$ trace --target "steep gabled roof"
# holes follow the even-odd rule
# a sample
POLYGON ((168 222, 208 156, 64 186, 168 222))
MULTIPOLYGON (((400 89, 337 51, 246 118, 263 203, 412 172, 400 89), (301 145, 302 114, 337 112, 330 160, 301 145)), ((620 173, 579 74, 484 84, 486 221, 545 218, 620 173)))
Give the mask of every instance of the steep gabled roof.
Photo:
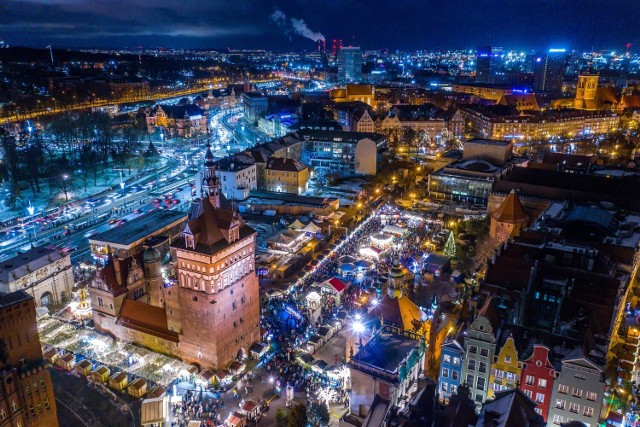
POLYGON ((484 316, 489 321, 495 334, 500 324, 500 315, 498 309, 494 300, 492 297, 489 297, 483 306, 478 312, 477 317, 484 316))
POLYGON ((526 426, 535 427, 541 427, 545 425, 542 417, 535 412, 536 403, 527 397, 519 388, 496 392, 493 400, 488 401, 484 404, 476 426, 481 427, 489 426, 496 427, 526 426))
POLYGON ((515 224, 518 223, 528 223, 528 217, 514 189, 513 189, 498 208, 490 215, 493 219, 499 222, 515 224))

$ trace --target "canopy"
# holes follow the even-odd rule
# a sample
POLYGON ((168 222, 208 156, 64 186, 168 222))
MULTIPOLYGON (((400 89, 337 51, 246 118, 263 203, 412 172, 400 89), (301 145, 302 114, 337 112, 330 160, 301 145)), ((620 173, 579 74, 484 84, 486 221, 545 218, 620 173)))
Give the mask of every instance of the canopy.
POLYGON ((369 261, 365 260, 359 260, 354 263, 354 264, 356 268, 363 269, 369 269, 372 265, 373 263, 369 261))
POLYGON ((346 287, 346 285, 342 281, 337 278, 333 278, 328 280, 323 283, 324 287, 329 287, 336 291, 336 292, 341 293, 346 287))
POLYGON ((354 271, 355 269, 355 268, 354 264, 348 263, 343 263, 345 264, 341 264, 339 268, 340 268, 341 271, 350 272, 354 271))
POLYGON ((307 294, 306 298, 311 301, 320 301, 321 299, 320 295, 316 292, 314 291, 312 291, 307 294))
POLYGON ((376 244, 380 245, 384 245, 392 243, 393 239, 393 235, 384 232, 380 232, 374 234, 370 236, 371 241, 376 244))
POLYGON ((305 226, 304 227, 302 230, 306 232, 316 233, 320 231, 322 229, 316 225, 312 222, 311 222, 305 226))
POLYGON ((405 228, 392 225, 388 225, 384 227, 382 231, 385 233, 387 233, 395 235, 404 235, 408 230, 405 228))
POLYGON ((339 262, 344 263, 353 263, 357 260, 356 259, 350 256, 346 255, 339 258, 339 262))
POLYGON ((379 249, 367 246, 366 246, 359 248, 359 253, 364 256, 367 256, 372 257, 378 259, 380 255, 381 251, 379 249))
POLYGON ((303 223, 298 219, 296 219, 293 223, 288 226, 288 228, 296 230, 300 230, 305 228, 305 224, 303 223))
POLYGON ((246 418, 245 416, 236 412, 232 412, 227 419, 227 423, 232 427, 238 427, 244 425, 246 418))

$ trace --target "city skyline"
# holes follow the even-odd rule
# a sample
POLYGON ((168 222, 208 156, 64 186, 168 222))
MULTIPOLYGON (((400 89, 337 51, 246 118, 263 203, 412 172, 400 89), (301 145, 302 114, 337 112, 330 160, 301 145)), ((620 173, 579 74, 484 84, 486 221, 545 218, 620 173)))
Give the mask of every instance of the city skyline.
POLYGON ((232 3, 217 1, 206 4, 192 1, 146 1, 142 5, 126 0, 116 2, 75 0, 11 0, 0 5, 1 36, 9 45, 38 46, 123 48, 128 47, 156 47, 201 49, 210 48, 289 50, 315 50, 317 39, 326 38, 328 47, 333 39, 342 39, 345 45, 361 46, 365 49, 469 49, 488 44, 510 46, 517 49, 544 49, 556 47, 571 49, 621 49, 630 43, 633 50, 639 43, 640 31, 633 24, 640 16, 632 1, 622 0, 614 8, 594 2, 581 2, 573 0, 534 2, 517 2, 509 0, 471 6, 460 0, 445 2, 399 4, 386 0, 376 3, 375 7, 356 0, 315 3, 301 0, 260 2, 243 0, 232 3), (575 10, 570 21, 560 11, 575 10), (437 9, 437 15, 428 13, 437 9), (377 27, 384 22, 385 28, 377 27))

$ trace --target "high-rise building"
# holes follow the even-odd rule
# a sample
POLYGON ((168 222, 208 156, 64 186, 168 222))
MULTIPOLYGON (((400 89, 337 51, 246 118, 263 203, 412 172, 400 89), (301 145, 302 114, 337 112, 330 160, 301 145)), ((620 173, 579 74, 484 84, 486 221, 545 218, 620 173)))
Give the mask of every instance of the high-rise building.
POLYGON ((342 47, 338 54, 338 79, 340 83, 358 82, 362 80, 362 66, 363 62, 362 53, 360 47, 342 47))
POLYGON ((566 51, 563 49, 551 49, 545 54, 536 54, 534 61, 534 87, 536 91, 561 92, 563 79, 567 66, 566 51))
POLYGON ((56 405, 50 372, 44 361, 37 329, 35 305, 34 299, 22 290, 0 296, 0 426, 32 426, 53 427, 58 426, 56 405))
POLYGON ((477 48, 476 63, 476 74, 475 79, 476 83, 502 84, 504 75, 502 71, 502 62, 504 55, 504 51, 502 47, 488 46, 477 48))

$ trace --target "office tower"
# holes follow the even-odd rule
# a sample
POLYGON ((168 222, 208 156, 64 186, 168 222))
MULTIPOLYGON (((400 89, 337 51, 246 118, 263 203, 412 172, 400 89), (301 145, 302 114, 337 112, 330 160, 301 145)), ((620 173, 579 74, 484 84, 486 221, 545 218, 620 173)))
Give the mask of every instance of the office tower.
POLYGON ((475 79, 476 83, 501 84, 503 81, 502 62, 504 55, 504 51, 502 47, 483 46, 477 49, 476 64, 476 75, 475 79))
POLYGON ((342 47, 338 54, 338 78, 340 83, 358 82, 362 80, 362 62, 363 64, 362 53, 360 47, 342 47))
POLYGON ((562 89, 562 83, 566 68, 566 53, 564 49, 550 49, 548 53, 544 54, 536 54, 534 62, 534 72, 535 78, 534 87, 536 91, 560 92, 562 89))

